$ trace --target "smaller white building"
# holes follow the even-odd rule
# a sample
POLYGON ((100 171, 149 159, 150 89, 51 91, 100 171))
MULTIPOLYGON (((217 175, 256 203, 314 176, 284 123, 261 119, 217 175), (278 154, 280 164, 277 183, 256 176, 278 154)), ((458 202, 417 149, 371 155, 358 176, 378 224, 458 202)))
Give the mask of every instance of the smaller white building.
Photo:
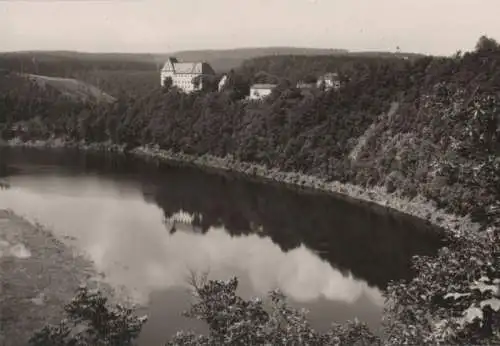
POLYGON ((318 88, 324 86, 325 90, 329 90, 332 89, 337 90, 339 89, 341 85, 339 77, 337 73, 328 73, 318 78, 317 85, 318 88))
POLYGON ((249 99, 252 100, 260 100, 270 95, 275 87, 278 85, 274 84, 255 84, 250 87, 250 92, 249 99))

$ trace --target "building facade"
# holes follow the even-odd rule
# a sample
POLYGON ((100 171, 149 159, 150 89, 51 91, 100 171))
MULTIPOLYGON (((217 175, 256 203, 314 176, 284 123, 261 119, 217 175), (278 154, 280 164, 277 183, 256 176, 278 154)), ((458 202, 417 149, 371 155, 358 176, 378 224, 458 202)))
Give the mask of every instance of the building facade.
POLYGON ((166 81, 171 80, 171 85, 180 89, 187 93, 203 89, 204 77, 215 74, 215 73, 211 66, 205 62, 180 62, 175 58, 172 57, 167 60, 161 71, 161 78, 160 82, 162 87, 165 86, 166 81))
POLYGON ((276 84, 255 84, 250 87, 250 93, 248 99, 251 100, 259 100, 264 98, 268 96, 272 93, 272 91, 276 86, 276 84))
POLYGON ((318 89, 324 86, 325 90, 329 90, 332 89, 337 90, 339 89, 341 85, 339 77, 337 73, 328 73, 318 78, 317 85, 318 89))

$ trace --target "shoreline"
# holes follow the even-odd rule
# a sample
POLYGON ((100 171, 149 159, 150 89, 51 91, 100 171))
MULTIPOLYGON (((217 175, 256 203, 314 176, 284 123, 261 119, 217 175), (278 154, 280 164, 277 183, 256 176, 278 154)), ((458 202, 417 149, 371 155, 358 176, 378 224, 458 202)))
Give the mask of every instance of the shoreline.
POLYGON ((87 151, 112 152, 121 153, 125 153, 125 145, 118 145, 114 144, 110 141, 103 142, 89 143, 82 141, 79 142, 71 140, 67 140, 60 138, 52 138, 48 140, 35 140, 23 141, 19 138, 15 138, 10 140, 5 140, 0 138, 0 147, 17 147, 34 148, 65 149, 77 149, 87 151))
POLYGON ((160 149, 156 146, 142 146, 127 150, 125 145, 117 145, 110 142, 90 143, 71 141, 67 141, 63 139, 39 140, 24 142, 17 138, 9 141, 0 140, 0 146, 35 148, 62 149, 76 149, 84 151, 112 152, 126 154, 145 159, 159 160, 167 163, 206 169, 220 173, 236 174, 266 183, 271 183, 294 188, 305 189, 316 192, 328 193, 352 202, 374 204, 380 207, 409 215, 429 222, 434 226, 444 229, 447 235, 457 238, 464 238, 470 233, 476 233, 481 226, 480 224, 472 221, 469 216, 461 216, 450 214, 436 207, 434 203, 421 196, 417 196, 412 199, 398 195, 397 191, 393 193, 387 193, 383 187, 366 188, 356 185, 334 181, 327 181, 319 177, 293 172, 286 172, 256 164, 235 160, 232 156, 218 157, 207 154, 200 156, 195 156, 183 153, 175 153, 171 150, 160 149))
POLYGON ((2 270, 1 280, 0 309, 0 325, 0 344, 8 346, 12 345, 27 344, 29 339, 36 331, 50 323, 60 323, 65 305, 71 302, 78 288, 82 286, 100 290, 111 302, 129 304, 124 296, 120 296, 119 291, 103 280, 102 274, 97 271, 93 262, 80 252, 65 239, 58 237, 51 231, 36 223, 32 222, 10 210, 0 209, 0 266, 2 270))
POLYGON ((383 187, 367 188, 356 185, 334 181, 330 181, 314 176, 293 172, 284 172, 274 168, 270 169, 261 165, 237 161, 231 157, 222 158, 206 154, 198 157, 182 153, 175 153, 170 150, 165 150, 147 146, 133 148, 129 153, 135 156, 151 159, 155 159, 186 166, 209 169, 232 174, 236 173, 250 179, 255 178, 262 182, 273 183, 290 187, 306 189, 314 191, 333 194, 338 197, 354 202, 363 202, 409 215, 429 222, 434 226, 444 229, 448 235, 457 238, 465 237, 470 232, 475 232, 482 226, 472 221, 469 216, 459 216, 450 214, 436 207, 434 203, 420 196, 411 199, 397 195, 397 193, 388 194, 383 187))

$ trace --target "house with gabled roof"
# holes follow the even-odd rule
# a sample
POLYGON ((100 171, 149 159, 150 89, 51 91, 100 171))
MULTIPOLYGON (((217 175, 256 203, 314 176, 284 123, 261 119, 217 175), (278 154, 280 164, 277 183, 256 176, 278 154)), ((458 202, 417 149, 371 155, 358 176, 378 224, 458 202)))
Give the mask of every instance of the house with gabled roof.
POLYGON ((180 62, 176 57, 170 57, 164 65, 161 71, 161 87, 165 86, 168 79, 171 79, 171 85, 180 89, 187 93, 202 89, 203 87, 204 77, 215 74, 215 72, 209 64, 205 62, 180 62))
POLYGON ((317 87, 319 88, 324 87, 326 91, 327 90, 334 89, 334 90, 338 90, 341 86, 340 78, 339 77, 338 73, 334 72, 335 73, 327 73, 322 76, 319 77, 317 81, 317 87))

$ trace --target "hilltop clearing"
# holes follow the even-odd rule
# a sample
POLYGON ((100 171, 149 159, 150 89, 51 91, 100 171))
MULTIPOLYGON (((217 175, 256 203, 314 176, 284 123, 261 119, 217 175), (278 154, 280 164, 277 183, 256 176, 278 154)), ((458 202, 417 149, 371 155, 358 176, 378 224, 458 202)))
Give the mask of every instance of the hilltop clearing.
POLYGON ((6 94, 15 94, 19 92, 29 93, 29 91, 37 93, 41 97, 44 93, 48 97, 53 97, 48 94, 56 94, 73 101, 79 102, 106 103, 114 103, 116 99, 98 88, 88 83, 76 79, 44 76, 43 75, 27 74, 22 75, 14 73, 11 73, 0 76, 0 90, 6 94))
POLYGON ((67 78, 62 78, 28 74, 26 77, 30 80, 36 83, 36 85, 42 88, 52 87, 63 95, 78 101, 87 101, 106 102, 111 103, 115 101, 116 99, 94 86, 79 80, 67 78))

